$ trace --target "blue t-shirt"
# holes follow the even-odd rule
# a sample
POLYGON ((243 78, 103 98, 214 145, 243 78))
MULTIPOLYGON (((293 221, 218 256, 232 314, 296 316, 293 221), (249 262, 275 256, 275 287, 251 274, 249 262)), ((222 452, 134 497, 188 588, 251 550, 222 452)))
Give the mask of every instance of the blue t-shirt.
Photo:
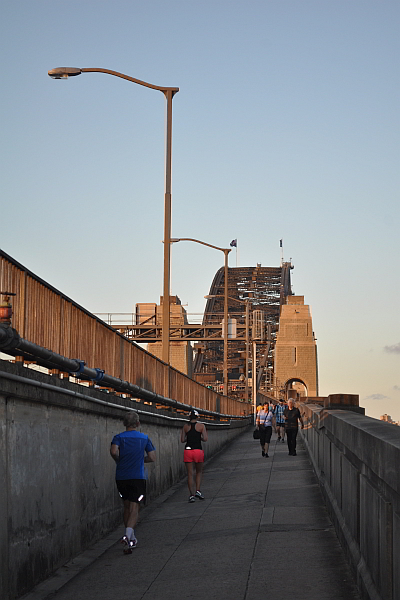
POLYGON ((285 423, 284 414, 285 405, 280 405, 279 403, 276 407, 276 422, 279 423, 285 423))
POLYGON ((119 461, 116 468, 116 480, 139 479, 147 479, 147 474, 144 467, 144 454, 156 450, 148 436, 135 430, 131 430, 120 433, 114 436, 112 443, 119 447, 119 461))

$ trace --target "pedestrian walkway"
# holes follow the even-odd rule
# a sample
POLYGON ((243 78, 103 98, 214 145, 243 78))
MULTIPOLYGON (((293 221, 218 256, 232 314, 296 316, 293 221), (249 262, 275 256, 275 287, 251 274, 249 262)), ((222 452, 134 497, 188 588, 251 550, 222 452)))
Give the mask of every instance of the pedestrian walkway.
MULTIPOLYGON (((282 600, 359 600, 353 579, 324 505, 317 481, 300 439, 297 457, 288 456, 287 445, 277 441, 273 433, 268 458, 262 458, 259 442, 253 440, 249 430, 205 466, 202 491, 207 499, 189 504, 187 484, 180 483, 145 509, 136 530, 138 545, 132 555, 125 556, 119 543, 114 543, 96 560, 76 575, 52 597, 56 600, 215 600, 259 600, 263 598, 282 600)), ((109 543, 124 534, 121 526, 109 543)))

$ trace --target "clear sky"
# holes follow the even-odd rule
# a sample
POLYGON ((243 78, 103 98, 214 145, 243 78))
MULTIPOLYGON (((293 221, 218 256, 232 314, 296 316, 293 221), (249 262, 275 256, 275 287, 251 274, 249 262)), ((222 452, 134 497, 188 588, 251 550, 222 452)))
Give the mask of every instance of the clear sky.
MULTIPOLYGON (((33 2, 4 0, 0 34, 2 69, 0 106, 2 137, 0 162, 2 189, 0 247, 28 268, 92 312, 131 312, 136 302, 157 302, 162 291, 164 174, 164 98, 161 93, 103 74, 87 74, 65 81, 53 81, 46 71, 59 66, 108 68, 154 84, 181 88, 173 102, 172 236, 197 238, 226 248, 237 237, 239 265, 280 266, 279 239, 283 239, 285 260, 293 260, 292 289, 311 306, 318 346, 321 395, 356 392, 370 417, 387 413, 400 420, 400 297, 399 175, 400 5, 397 0, 146 0, 37 0, 33 2)), ((189 313, 202 312, 212 278, 223 261, 223 254, 195 244, 183 243, 172 246, 171 293, 179 295, 189 313)), ((230 265, 235 266, 235 252, 231 252, 230 265)))

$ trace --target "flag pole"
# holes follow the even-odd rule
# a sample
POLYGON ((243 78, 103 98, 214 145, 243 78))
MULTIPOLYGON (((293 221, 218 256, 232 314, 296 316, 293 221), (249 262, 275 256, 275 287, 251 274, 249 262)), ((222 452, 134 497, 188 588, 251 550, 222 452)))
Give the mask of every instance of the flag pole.
POLYGON ((233 239, 230 244, 231 247, 235 247, 236 249, 236 268, 238 265, 238 255, 237 242, 237 238, 235 239, 233 239))

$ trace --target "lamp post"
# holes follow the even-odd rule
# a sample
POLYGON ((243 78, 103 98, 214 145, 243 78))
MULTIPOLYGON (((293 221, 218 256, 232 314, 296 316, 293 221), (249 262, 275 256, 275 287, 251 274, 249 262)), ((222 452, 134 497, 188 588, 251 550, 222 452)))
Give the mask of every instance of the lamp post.
POLYGON ((89 72, 95 72, 113 75, 143 86, 160 91, 165 95, 167 107, 166 134, 165 169, 164 219, 164 254, 163 277, 163 310, 162 333, 162 360, 169 365, 170 309, 170 248, 171 226, 171 181, 172 163, 171 159, 172 155, 172 100, 174 95, 179 92, 179 88, 157 86, 123 74, 119 72, 101 68, 79 68, 61 67, 50 70, 47 74, 54 79, 64 79, 84 73, 89 72))
POLYGON ((224 395, 228 396, 228 256, 231 249, 221 248, 193 238, 171 238, 169 243, 175 243, 183 241, 190 241, 224 252, 224 330, 223 334, 224 344, 223 379, 224 395))
POLYGON ((257 347, 257 343, 255 339, 253 339, 252 358, 252 391, 253 407, 253 411, 254 425, 256 424, 257 408, 257 380, 256 363, 257 347))
MULTIPOLYGON (((242 301, 232 297, 228 297, 228 299, 240 304, 243 301, 245 304, 245 321, 246 339, 245 337, 246 345, 245 370, 246 375, 245 376, 245 401, 248 401, 248 379, 249 357, 249 307, 250 299, 245 297, 242 301)), ((218 295, 207 295, 203 298, 210 299, 220 297, 222 297, 218 295)))

